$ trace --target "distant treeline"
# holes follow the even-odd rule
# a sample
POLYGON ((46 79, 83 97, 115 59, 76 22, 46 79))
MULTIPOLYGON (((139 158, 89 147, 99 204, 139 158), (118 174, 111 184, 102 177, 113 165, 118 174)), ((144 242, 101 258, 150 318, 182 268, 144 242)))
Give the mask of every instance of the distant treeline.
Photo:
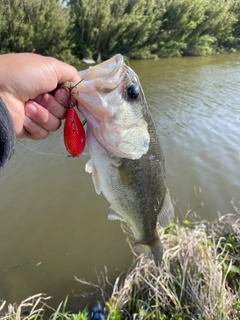
POLYGON ((232 52, 240 50, 240 0, 71 0, 67 1, 53 0, 0 0, 0 53, 29 51, 45 55, 51 55, 68 62, 76 62, 85 57, 105 60, 118 52, 130 58, 141 59, 160 57, 213 54, 220 52, 232 52))

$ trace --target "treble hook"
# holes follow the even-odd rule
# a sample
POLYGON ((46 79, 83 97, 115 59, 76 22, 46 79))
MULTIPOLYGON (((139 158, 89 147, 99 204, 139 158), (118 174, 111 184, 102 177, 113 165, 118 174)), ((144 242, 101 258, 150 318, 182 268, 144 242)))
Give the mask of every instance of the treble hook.
POLYGON ((69 88, 68 86, 63 84, 61 87, 62 88, 64 88, 68 90, 69 91, 69 95, 68 100, 70 108, 74 107, 74 103, 72 101, 72 91, 73 89, 77 89, 77 86, 85 79, 83 78, 73 86, 69 85, 71 86, 69 88))
MULTIPOLYGON (((68 90, 69 92, 68 102, 69 104, 69 108, 74 108, 75 105, 74 104, 72 101, 72 91, 73 89, 77 89, 77 93, 78 91, 77 86, 85 79, 83 78, 73 86, 71 86, 71 83, 69 88, 68 86, 63 84, 61 87, 62 88, 64 88, 68 90)), ((85 125, 87 121, 86 120, 85 118, 82 123, 83 127, 85 125)))

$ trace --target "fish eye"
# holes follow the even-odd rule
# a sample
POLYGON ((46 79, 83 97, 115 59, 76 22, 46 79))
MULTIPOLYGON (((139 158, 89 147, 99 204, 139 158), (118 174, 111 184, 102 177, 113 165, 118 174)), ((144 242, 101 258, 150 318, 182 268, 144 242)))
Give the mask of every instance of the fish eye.
POLYGON ((137 98, 139 95, 139 87, 136 85, 132 85, 127 89, 128 97, 131 99, 137 99, 137 98))

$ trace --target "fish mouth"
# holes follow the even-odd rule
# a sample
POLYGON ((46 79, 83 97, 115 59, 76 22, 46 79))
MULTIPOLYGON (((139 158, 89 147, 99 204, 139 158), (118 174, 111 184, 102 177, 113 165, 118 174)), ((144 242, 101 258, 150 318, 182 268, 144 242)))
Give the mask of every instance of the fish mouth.
MULTIPOLYGON (((83 86, 85 82, 85 81, 89 81, 94 80, 95 82, 95 87, 98 91, 105 92, 109 92, 117 88, 121 81, 123 76, 124 76, 124 70, 122 70, 125 65, 122 55, 118 54, 112 58, 102 63, 101 64, 79 72, 81 79, 84 79, 83 86)), ((78 87, 81 87, 80 91, 83 90, 82 85, 78 87)))
MULTIPOLYGON (((147 123, 143 120, 141 115, 137 117, 134 116, 134 106, 131 101, 126 101, 126 87, 129 82, 129 77, 132 77, 129 72, 129 67, 126 66, 122 55, 118 54, 112 58, 100 64, 79 72, 80 78, 83 80, 77 84, 70 83, 71 93, 78 102, 78 109, 83 114, 87 121, 87 133, 90 129, 98 142, 110 153, 118 157, 133 159, 139 159, 142 155, 147 153, 150 139, 147 127, 147 123), (143 139, 138 139, 140 135, 143 139)), ((136 75, 132 70, 132 74, 136 75)))
POLYGON ((83 80, 76 84, 71 84, 73 89, 71 93, 78 102, 78 107, 88 121, 89 114, 91 114, 95 117, 99 116, 103 116, 103 111, 108 112, 109 116, 112 108, 109 108, 109 104, 113 98, 113 95, 118 96, 123 89, 123 85, 125 73, 125 64, 122 55, 118 54, 112 58, 100 64, 79 72, 80 78, 83 80))

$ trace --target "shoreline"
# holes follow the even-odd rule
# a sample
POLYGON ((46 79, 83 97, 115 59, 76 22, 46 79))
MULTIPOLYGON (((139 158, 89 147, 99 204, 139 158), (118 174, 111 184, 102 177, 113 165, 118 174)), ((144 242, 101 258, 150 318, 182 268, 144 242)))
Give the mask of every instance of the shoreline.
MULTIPOLYGON (((194 319, 218 320, 223 319, 238 319, 240 315, 240 298, 239 294, 240 282, 240 229, 239 212, 235 214, 227 214, 212 223, 200 220, 194 216, 192 220, 185 220, 182 225, 174 223, 165 229, 158 229, 164 250, 163 263, 161 268, 156 267, 155 263, 142 256, 136 257, 135 261, 126 273, 117 278, 113 287, 113 293, 104 306, 104 296, 101 304, 104 309, 99 311, 103 319, 115 320, 128 319, 133 319, 132 315, 138 316, 138 319, 189 319, 189 315, 194 319)), ((5 301, 0 304, 0 320, 27 319, 45 319, 44 314, 47 310, 52 312, 51 319, 60 319, 82 320, 91 319, 91 310, 82 310, 77 314, 73 314, 67 310, 67 299, 59 304, 56 311, 48 305, 50 297, 46 297, 41 293, 24 300, 19 306, 13 305, 7 305, 5 301)))

